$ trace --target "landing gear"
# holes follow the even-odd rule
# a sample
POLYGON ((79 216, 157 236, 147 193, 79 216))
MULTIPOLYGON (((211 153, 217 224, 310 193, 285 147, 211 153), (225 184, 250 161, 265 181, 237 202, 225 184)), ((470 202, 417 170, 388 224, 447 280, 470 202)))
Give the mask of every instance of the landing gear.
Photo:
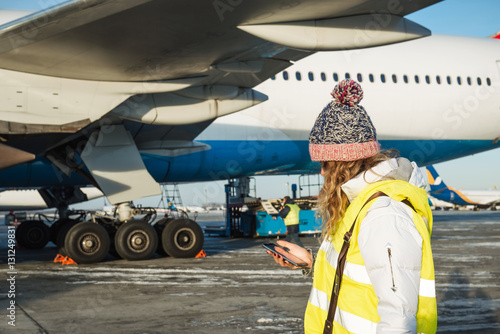
POLYGON ((131 220, 120 226, 117 231, 115 237, 115 248, 117 253, 124 259, 134 261, 149 259, 156 251, 158 244, 158 237, 154 228, 147 222, 140 220, 131 220))
POLYGON ((16 239, 18 244, 26 248, 33 249, 39 249, 44 247, 48 242, 50 238, 50 232, 49 228, 43 221, 39 220, 23 221, 20 226, 16 230, 16 239))
POLYGON ((80 222, 69 229, 65 238, 64 246, 68 256, 78 263, 81 264, 94 263, 102 261, 108 253, 110 248, 110 238, 105 228, 95 223, 89 222, 80 222))
POLYGON ((163 256, 186 258, 198 255, 202 249, 204 240, 203 231, 195 221, 188 219, 185 213, 179 218, 164 218, 151 225, 156 219, 156 210, 149 208, 133 208, 130 203, 121 203, 117 208, 114 215, 83 212, 84 211, 68 211, 60 212, 59 219, 52 223, 50 228, 42 220, 42 215, 40 219, 23 221, 17 229, 16 236, 19 244, 27 248, 43 248, 49 240, 58 246, 60 256, 71 258, 79 264, 95 263, 103 260, 108 253, 121 258, 131 261, 147 260, 153 256, 155 252, 163 256))
POLYGON ((75 219, 65 218, 61 218, 53 223, 50 227, 50 241, 59 246, 58 239, 58 235, 59 235, 62 228, 68 224, 72 226, 80 221, 81 221, 83 216, 81 215, 80 217, 75 219))
POLYGON ((184 258, 195 257, 202 249, 204 240, 203 231, 197 223, 187 218, 180 218, 169 222, 164 229, 162 233, 162 245, 165 252, 172 257, 184 258))
POLYGON ((154 228, 157 234, 158 240, 158 244, 156 252, 160 255, 163 256, 169 256, 165 251, 163 248, 162 241, 162 233, 166 225, 170 222, 174 220, 173 218, 164 218, 160 220, 154 225, 154 228))
POLYGON ((78 221, 67 221, 63 224, 62 224, 58 230, 58 233, 56 239, 56 244, 59 250, 59 254, 66 256, 68 256, 65 246, 66 244, 66 238, 67 234, 72 227, 79 223, 78 221))

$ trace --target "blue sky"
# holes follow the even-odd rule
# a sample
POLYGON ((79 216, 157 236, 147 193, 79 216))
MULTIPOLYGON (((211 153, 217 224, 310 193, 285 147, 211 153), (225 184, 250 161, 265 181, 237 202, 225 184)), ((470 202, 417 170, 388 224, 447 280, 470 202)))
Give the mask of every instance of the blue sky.
MULTIPOLYGON (((447 0, 421 10, 406 17, 426 27, 436 34, 447 34, 482 37, 490 36, 500 30, 500 22, 496 16, 500 13, 500 0, 447 0)), ((434 165, 447 184, 458 189, 491 189, 496 186, 500 187, 500 149, 434 165)), ((206 200, 224 202, 223 181, 214 183, 202 183, 179 186, 185 204, 203 204, 206 195, 206 200)), ((298 176, 265 176, 256 178, 257 196, 264 198, 276 198, 281 197, 289 192, 289 186, 293 183, 298 183, 298 176)), ((59 0, 22 0, 10 1, 0 0, 0 8, 39 10, 63 1, 59 0)), ((145 205, 158 205, 158 198, 141 201, 145 205)))

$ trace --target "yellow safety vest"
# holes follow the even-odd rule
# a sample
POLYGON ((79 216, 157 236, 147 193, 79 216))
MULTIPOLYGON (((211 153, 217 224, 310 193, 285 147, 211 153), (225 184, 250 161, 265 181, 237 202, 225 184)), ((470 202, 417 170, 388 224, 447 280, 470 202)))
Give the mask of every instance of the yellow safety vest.
POLYGON ((287 216, 285 217, 284 222, 286 226, 294 225, 298 225, 299 223, 299 215, 300 209, 298 205, 296 204, 287 204, 284 206, 288 206, 290 209, 290 210, 287 216))
POLYGON ((435 333, 437 329, 437 307, 435 293, 434 267, 431 248, 432 215, 426 192, 422 189, 403 181, 391 180, 376 182, 366 187, 348 207, 336 233, 328 241, 324 241, 317 255, 314 267, 314 280, 305 315, 305 333, 322 333, 327 315, 335 274, 338 255, 342 247, 344 234, 349 230, 356 216, 360 211, 353 233, 348 252, 342 280, 334 323, 333 333, 375 333, 377 324, 380 320, 377 310, 378 300, 366 270, 357 242, 357 238, 361 224, 369 208, 376 200, 371 201, 362 209, 363 204, 377 191, 382 191, 394 200, 399 201, 406 199, 414 206, 413 221, 423 240, 422 247, 422 260, 417 315, 417 333, 435 333), (426 218, 427 222, 422 217, 426 218))

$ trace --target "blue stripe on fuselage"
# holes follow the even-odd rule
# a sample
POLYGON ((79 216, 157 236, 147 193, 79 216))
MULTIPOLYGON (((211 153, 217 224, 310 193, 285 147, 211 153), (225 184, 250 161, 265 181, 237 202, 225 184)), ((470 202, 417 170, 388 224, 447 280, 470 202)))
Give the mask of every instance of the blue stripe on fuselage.
MULTIPOLYGON (((143 154, 143 160, 150 174, 159 182, 193 182, 218 180, 258 174, 291 174, 314 173, 319 172, 320 167, 319 163, 311 162, 308 150, 308 141, 234 141, 203 141, 212 148, 205 151, 173 157, 167 157, 149 154, 143 154)), ((419 140, 381 140, 382 148, 387 149, 393 148, 398 150, 402 156, 406 157, 422 166, 452 159, 498 147, 500 143, 492 144, 491 140, 473 140, 469 141, 453 140, 437 140, 433 141, 419 140)), ((0 187, 25 187, 69 185, 84 185, 88 183, 74 172, 69 179, 46 160, 41 158, 30 163, 18 165, 8 169, 0 171, 0 187)))

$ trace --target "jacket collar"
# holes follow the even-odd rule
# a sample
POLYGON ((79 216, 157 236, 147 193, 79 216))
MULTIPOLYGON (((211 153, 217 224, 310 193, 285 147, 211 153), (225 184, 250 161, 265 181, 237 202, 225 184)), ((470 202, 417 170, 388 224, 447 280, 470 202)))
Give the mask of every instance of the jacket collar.
POLYGON ((375 182, 386 180, 401 180, 406 181, 420 188, 425 188, 426 184, 423 175, 419 169, 415 162, 411 162, 404 158, 393 158, 382 162, 372 168, 358 175, 341 186, 342 189, 351 203, 363 190, 366 186, 375 182))

